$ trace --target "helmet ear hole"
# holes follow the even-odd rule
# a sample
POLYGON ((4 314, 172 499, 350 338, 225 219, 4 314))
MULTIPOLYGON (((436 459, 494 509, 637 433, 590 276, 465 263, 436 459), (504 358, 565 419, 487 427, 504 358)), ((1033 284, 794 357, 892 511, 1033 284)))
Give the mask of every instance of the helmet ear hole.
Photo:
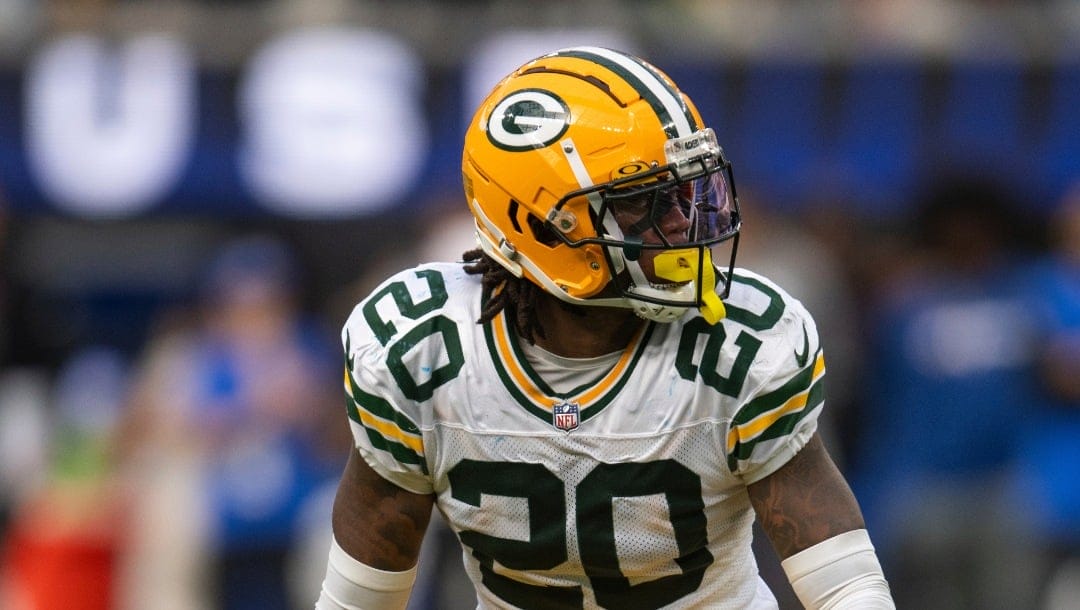
POLYGON ((523 232, 518 220, 518 216, 520 205, 516 200, 512 199, 510 201, 508 210, 509 218, 516 232, 520 234, 523 232))
POLYGON ((528 225, 532 232, 535 239, 539 242, 550 247, 556 247, 561 241, 550 225, 533 214, 529 214, 527 218, 528 225))

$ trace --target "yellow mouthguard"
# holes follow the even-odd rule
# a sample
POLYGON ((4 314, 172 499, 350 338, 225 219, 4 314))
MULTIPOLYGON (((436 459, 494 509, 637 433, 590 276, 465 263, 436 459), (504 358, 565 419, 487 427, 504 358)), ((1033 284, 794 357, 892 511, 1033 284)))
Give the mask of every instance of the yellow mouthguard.
MULTIPOLYGON (((654 259, 654 267, 655 273, 658 277, 676 282, 696 281, 698 276, 698 266, 699 260, 697 248, 688 248, 662 251, 654 259)), ((711 251, 705 248, 702 256, 704 265, 700 290, 702 297, 702 304, 698 309, 709 324, 714 324, 726 316, 726 308, 716 292, 716 282, 715 271, 711 261, 711 251)))

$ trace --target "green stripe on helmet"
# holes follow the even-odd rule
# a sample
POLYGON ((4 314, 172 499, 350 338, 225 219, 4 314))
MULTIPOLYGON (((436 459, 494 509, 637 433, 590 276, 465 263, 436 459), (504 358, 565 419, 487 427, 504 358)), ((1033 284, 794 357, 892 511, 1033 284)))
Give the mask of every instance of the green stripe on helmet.
MULTIPOLYGON (((687 135, 678 133, 676 121, 656 92, 644 81, 624 66, 604 56, 584 48, 573 48, 554 53, 555 56, 583 59, 602 66, 616 74, 636 90, 643 99, 647 101, 656 113, 667 135, 672 138, 687 135)), ((656 83, 663 91, 667 92, 680 109, 690 128, 691 133, 700 128, 692 112, 679 93, 666 79, 661 78, 654 67, 635 57, 616 51, 611 51, 645 70, 654 77, 656 83)))

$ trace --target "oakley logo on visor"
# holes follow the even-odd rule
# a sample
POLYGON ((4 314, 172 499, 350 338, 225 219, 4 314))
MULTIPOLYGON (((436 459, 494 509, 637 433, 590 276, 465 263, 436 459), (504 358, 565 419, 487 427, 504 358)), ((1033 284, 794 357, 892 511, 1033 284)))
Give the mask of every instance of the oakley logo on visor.
POLYGON ((489 139, 496 147, 511 151, 524 151, 543 147, 559 139, 568 128, 570 119, 569 108, 560 98, 548 91, 537 89, 530 89, 515 92, 502 99, 494 108, 488 119, 486 132, 489 139))

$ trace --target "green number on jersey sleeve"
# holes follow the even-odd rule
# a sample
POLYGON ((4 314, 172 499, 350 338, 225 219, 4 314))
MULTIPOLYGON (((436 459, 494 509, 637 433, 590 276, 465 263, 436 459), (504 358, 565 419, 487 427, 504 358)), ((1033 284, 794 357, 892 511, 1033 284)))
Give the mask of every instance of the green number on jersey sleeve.
POLYGON ((721 349, 727 337, 727 332, 722 324, 710 325, 702 318, 696 318, 684 326, 677 353, 675 366, 681 377, 692 382, 698 373, 705 384, 728 396, 737 397, 741 391, 750 367, 762 344, 761 340, 741 330, 733 343, 740 349, 731 367, 730 373, 726 376, 718 371, 721 349), (693 363, 694 351, 698 338, 702 334, 707 336, 701 359, 700 367, 693 363))
MULTIPOLYGON (((677 352, 675 367, 682 378, 692 382, 700 374, 703 383, 730 397, 739 397, 751 365, 762 345, 762 341, 745 330, 740 330, 733 341, 738 351, 727 376, 718 371, 721 350, 729 335, 724 324, 709 325, 703 318, 696 318, 684 325, 677 352), (707 337, 701 356, 700 366, 694 363, 694 353, 701 334, 707 337)), ((756 289, 767 297, 768 303, 763 312, 758 313, 726 303, 729 320, 743 325, 754 331, 770 330, 782 317, 785 309, 783 297, 763 282, 753 278, 735 275, 733 281, 756 289)))
POLYGON ((392 341, 387 350, 387 366, 402 392, 407 398, 420 402, 430 399, 436 388, 457 377, 465 361, 459 332, 455 323, 449 318, 441 314, 433 316, 416 325, 399 337, 397 327, 391 322, 383 319, 377 309, 377 304, 387 296, 391 296, 396 307, 403 316, 411 320, 417 320, 443 306, 448 301, 448 295, 443 277, 438 271, 427 269, 415 271, 416 277, 426 282, 430 293, 428 298, 415 301, 405 282, 400 281, 392 282, 371 296, 362 307, 364 317, 381 345, 386 346, 392 341), (444 354, 447 361, 436 369, 432 366, 426 381, 418 382, 413 371, 405 364, 405 357, 412 349, 427 339, 437 337, 443 348, 437 352, 444 354))
POLYGON ((785 307, 782 296, 766 284, 756 279, 736 274, 732 278, 733 282, 752 287, 759 291, 769 298, 769 304, 761 314, 730 304, 726 304, 727 318, 731 320, 742 324, 756 331, 763 331, 771 328, 782 318, 785 307))
POLYGON ((442 275, 436 270, 416 270, 416 276, 426 281, 430 292, 430 297, 415 303, 406 284, 400 281, 390 283, 367 299, 362 310, 365 318, 381 345, 385 346, 397 331, 393 324, 382 319, 376 307, 380 301, 388 295, 392 296, 398 311, 408 319, 415 320, 441 307, 446 303, 448 296, 442 275))

